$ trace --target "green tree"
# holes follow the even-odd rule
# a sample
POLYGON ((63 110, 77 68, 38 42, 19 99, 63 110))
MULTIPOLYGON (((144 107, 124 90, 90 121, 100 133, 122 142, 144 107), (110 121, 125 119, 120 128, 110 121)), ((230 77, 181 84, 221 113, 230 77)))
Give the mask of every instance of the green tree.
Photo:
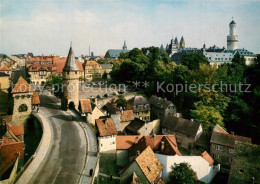
POLYGON ((60 97, 62 97, 63 92, 62 91, 63 83, 63 79, 61 75, 62 74, 53 74, 49 75, 46 79, 46 82, 45 87, 51 87, 53 91, 55 96, 60 97))
POLYGON ((221 115, 214 107, 205 105, 201 102, 196 102, 195 105, 195 110, 191 110, 191 116, 194 120, 195 121, 201 123, 203 127, 203 130, 207 132, 211 132, 215 125, 218 124, 223 127, 224 127, 223 118, 221 115))
POLYGON ((102 79, 107 80, 108 76, 108 75, 105 71, 103 75, 102 74, 102 79))
POLYGON ((204 55, 197 53, 188 53, 184 55, 181 59, 181 64, 182 64, 188 67, 189 70, 194 70, 199 68, 199 65, 204 63, 205 64, 209 64, 208 60, 204 55))
POLYGON ((244 56, 240 56, 239 52, 238 54, 237 52, 232 60, 232 63, 244 66, 246 65, 244 56))
POLYGON ((116 105, 119 109, 120 107, 125 108, 127 104, 127 101, 123 95, 120 95, 116 101, 115 100, 116 103, 116 105))
POLYGON ((181 163, 179 164, 174 164, 174 166, 171 166, 171 170, 167 183, 170 184, 195 184, 197 179, 196 173, 192 170, 189 164, 185 163, 181 163))
POLYGON ((133 81, 141 79, 143 75, 144 69, 144 67, 142 65, 135 62, 133 62, 129 60, 128 60, 124 62, 120 65, 120 71, 119 69, 120 76, 120 80, 123 81, 133 81))

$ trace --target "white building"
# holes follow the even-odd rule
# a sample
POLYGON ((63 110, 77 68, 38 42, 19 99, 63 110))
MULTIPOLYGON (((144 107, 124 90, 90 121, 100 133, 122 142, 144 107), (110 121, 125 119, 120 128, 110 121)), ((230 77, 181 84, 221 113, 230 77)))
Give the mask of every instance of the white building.
POLYGON ((196 172, 197 176, 198 179, 206 183, 210 183, 216 174, 220 169, 220 165, 214 166, 213 167, 214 160, 206 153, 208 152, 204 152, 202 156, 181 156, 177 155, 177 154, 173 156, 158 154, 156 152, 156 155, 159 160, 163 165, 164 166, 162 174, 162 179, 166 182, 168 178, 171 171, 171 166, 174 166, 174 164, 187 163, 190 165, 192 170, 196 172))

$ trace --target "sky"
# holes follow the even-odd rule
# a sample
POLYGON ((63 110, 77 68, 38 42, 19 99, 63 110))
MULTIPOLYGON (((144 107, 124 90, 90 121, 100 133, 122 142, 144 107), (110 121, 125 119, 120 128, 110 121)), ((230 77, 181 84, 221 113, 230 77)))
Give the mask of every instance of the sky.
POLYGON ((128 49, 155 46, 165 45, 170 42, 170 39, 177 36, 178 40, 183 36, 186 43, 186 47, 194 47, 201 48, 204 43, 207 47, 215 45, 221 47, 226 46, 226 41, 229 30, 229 25, 233 16, 237 26, 237 32, 239 39, 239 48, 244 48, 256 53, 260 53, 260 0, 254 0, 170 0, 166 1, 162 0, 122 0, 118 1, 114 0, 0 0, 0 53, 10 54, 22 54, 32 52, 36 55, 46 55, 53 54, 66 56, 68 53, 71 41, 76 56, 89 54, 89 45, 91 50, 96 55, 104 55, 108 49, 121 49, 125 39, 127 44, 128 49))

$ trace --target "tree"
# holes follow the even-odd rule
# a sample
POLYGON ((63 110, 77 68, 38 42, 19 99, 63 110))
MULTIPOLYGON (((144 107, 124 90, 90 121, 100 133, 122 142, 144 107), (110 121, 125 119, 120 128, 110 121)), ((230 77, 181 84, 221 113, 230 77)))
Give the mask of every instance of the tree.
POLYGON ((63 88, 62 90, 63 84, 63 79, 61 75, 62 74, 53 74, 49 75, 46 79, 46 82, 45 87, 51 87, 55 96, 60 97, 62 97, 63 91, 62 93, 63 88))
POLYGON ((191 168, 189 164, 185 163, 182 163, 178 164, 174 164, 174 166, 171 166, 171 170, 172 169, 170 173, 169 178, 167 183, 170 184, 195 184, 197 179, 196 178, 196 172, 194 172, 191 168))
POLYGON ((233 59, 232 58, 232 63, 244 66, 246 65, 244 56, 241 57, 239 53, 236 53, 233 59))
POLYGON ((198 53, 188 53, 184 55, 181 59, 181 64, 182 64, 188 67, 190 71, 191 70, 194 70, 199 68, 199 65, 204 63, 205 64, 209 64, 209 62, 207 58, 203 55, 198 53))
POLYGON ((116 101, 116 105, 118 108, 123 107, 121 108, 125 108, 127 104, 127 101, 123 95, 120 95, 116 101))
POLYGON ((103 75, 102 74, 102 79, 107 80, 108 75, 105 71, 103 75))
POLYGON ((119 69, 120 76, 120 80, 123 81, 133 81, 138 80, 142 77, 144 69, 144 67, 142 65, 135 62, 133 62, 129 60, 128 60, 124 62, 120 65, 120 71, 119 69))
POLYGON ((195 105, 195 110, 191 110, 191 116, 194 120, 195 121, 201 123, 204 131, 209 132, 211 132, 216 124, 218 124, 223 127, 224 127, 223 118, 219 112, 212 106, 207 106, 205 105, 201 102, 196 102, 195 105))

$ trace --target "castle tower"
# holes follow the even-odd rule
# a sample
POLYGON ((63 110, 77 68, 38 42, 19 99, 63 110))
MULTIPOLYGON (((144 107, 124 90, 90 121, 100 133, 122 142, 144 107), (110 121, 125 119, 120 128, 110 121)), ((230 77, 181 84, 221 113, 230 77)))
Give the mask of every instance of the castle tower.
POLYGON ((26 80, 22 77, 20 77, 11 92, 13 97, 12 122, 13 125, 16 126, 23 125, 26 121, 29 116, 30 116, 32 109, 32 97, 34 90, 26 80))
POLYGON ((238 47, 238 37, 236 33, 236 24, 234 20, 232 20, 229 25, 229 35, 227 37, 227 50, 236 50, 238 47))
POLYGON ((79 103, 79 70, 76 63, 74 54, 71 46, 70 48, 65 65, 63 69, 63 74, 62 72, 63 80, 63 95, 62 99, 61 104, 62 109, 66 110, 69 108, 76 108, 77 110, 79 103))
POLYGON ((177 37, 176 36, 174 42, 176 46, 176 48, 179 48, 179 45, 177 37))
POLYGON ((185 42, 183 37, 182 35, 180 42, 180 48, 185 48, 185 42))
POLYGON ((123 50, 127 50, 126 41, 124 40, 123 50))

